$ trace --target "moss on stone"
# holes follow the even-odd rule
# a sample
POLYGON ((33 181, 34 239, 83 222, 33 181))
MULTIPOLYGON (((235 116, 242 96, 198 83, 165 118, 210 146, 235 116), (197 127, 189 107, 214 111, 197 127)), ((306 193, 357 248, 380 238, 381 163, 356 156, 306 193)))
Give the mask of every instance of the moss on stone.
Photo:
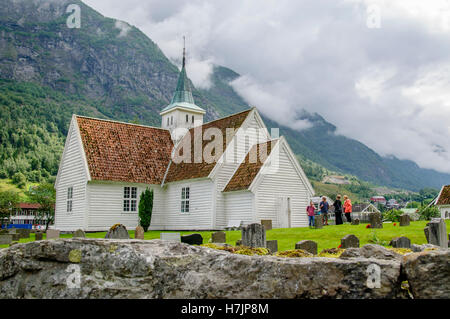
POLYGON ((71 250, 69 254, 69 261, 73 263, 80 263, 81 259, 81 250, 77 249, 73 249, 75 250, 71 250))
POLYGON ((310 253, 304 250, 298 249, 293 249, 295 250, 290 250, 278 252, 274 255, 278 257, 289 258, 310 257, 314 256, 310 253))

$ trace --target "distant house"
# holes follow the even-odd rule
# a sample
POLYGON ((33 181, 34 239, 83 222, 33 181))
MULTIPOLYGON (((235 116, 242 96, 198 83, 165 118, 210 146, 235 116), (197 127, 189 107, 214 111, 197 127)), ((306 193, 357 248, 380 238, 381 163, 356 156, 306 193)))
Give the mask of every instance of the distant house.
POLYGON ((400 204, 395 199, 391 199, 387 201, 386 206, 389 209, 396 209, 400 208, 400 204))
POLYGON ((10 227, 14 226, 15 227, 20 227, 23 225, 30 225, 27 227, 32 228, 32 225, 45 224, 45 220, 40 220, 37 215, 40 205, 36 203, 19 203, 19 205, 11 216, 10 219, 10 227))
POLYGON ((374 196, 370 198, 370 201, 375 204, 378 205, 376 204, 386 205, 387 201, 386 201, 385 197, 381 196, 374 196))
POLYGON ((450 219, 450 185, 447 185, 442 187, 439 194, 437 198, 435 199, 434 204, 439 210, 442 218, 446 219, 450 219))
POLYGON ((368 214, 374 212, 380 212, 377 207, 370 203, 360 203, 358 204, 354 204, 352 207, 352 215, 351 213, 352 219, 358 218, 361 221, 369 221, 368 214))

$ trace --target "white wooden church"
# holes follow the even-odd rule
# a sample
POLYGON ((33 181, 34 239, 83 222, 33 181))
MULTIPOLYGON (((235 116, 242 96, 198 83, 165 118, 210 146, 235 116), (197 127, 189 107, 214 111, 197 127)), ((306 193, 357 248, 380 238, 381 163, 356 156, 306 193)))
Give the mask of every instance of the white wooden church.
POLYGON ((161 111, 162 123, 160 128, 73 115, 70 125, 55 185, 56 195, 55 228, 64 231, 80 229, 87 231, 106 231, 114 224, 122 223, 130 230, 138 225, 138 205, 141 192, 148 187, 154 190, 154 201, 150 230, 204 230, 223 229, 231 225, 252 223, 270 219, 274 228, 299 227, 307 226, 306 206, 315 192, 284 137, 272 138, 255 107, 208 123, 202 123, 205 110, 195 104, 185 69, 185 60, 183 56, 183 64, 172 103, 161 111))

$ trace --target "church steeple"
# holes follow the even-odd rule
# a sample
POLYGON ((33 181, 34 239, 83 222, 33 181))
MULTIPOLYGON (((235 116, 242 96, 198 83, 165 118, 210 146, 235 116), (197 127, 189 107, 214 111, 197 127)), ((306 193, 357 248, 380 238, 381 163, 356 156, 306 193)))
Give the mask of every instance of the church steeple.
POLYGON ((205 110, 195 104, 189 79, 188 79, 186 71, 186 58, 185 37, 183 37, 184 43, 183 48, 182 67, 178 79, 176 88, 170 104, 163 109, 160 113, 162 117, 162 127, 173 131, 179 128, 189 129, 189 128, 203 124, 203 116, 206 112, 205 110))

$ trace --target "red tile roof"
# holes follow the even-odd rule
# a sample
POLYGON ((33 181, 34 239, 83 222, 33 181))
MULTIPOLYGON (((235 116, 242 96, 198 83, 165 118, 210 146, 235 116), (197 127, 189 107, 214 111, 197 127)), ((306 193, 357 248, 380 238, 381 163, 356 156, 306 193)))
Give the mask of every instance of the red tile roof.
MULTIPOLYGON (((169 169, 165 182, 171 182, 196 178, 207 177, 215 166, 216 162, 209 163, 203 159, 199 163, 195 163, 194 158, 195 135, 193 127, 182 139, 178 147, 176 154, 182 155, 182 145, 190 145, 191 159, 189 163, 183 161, 180 163, 172 162, 169 169)), ((232 137, 237 130, 242 124, 249 114, 251 109, 245 111, 220 119, 206 123, 201 126, 196 128, 200 134, 197 133, 200 138, 207 129, 214 128, 219 129, 222 133, 223 140, 222 153, 214 156, 220 157, 225 150, 232 137), (233 131, 234 132, 227 137, 227 128, 233 128, 229 132, 233 131)), ((204 140, 203 137, 201 142, 202 154, 205 146, 212 142, 209 140, 204 140)))
POLYGON ((447 186, 444 186, 436 203, 436 205, 450 205, 450 185, 445 185, 447 186))
POLYGON ((232 191, 247 189, 251 184, 257 175, 261 168, 264 163, 271 153, 272 149, 276 144, 279 141, 277 140, 270 141, 254 145, 250 150, 241 164, 227 185, 224 190, 225 192, 232 191))
POLYGON ((160 184, 163 178, 170 159, 173 143, 169 131, 164 129, 125 123, 77 116, 76 118, 80 132, 90 174, 92 180, 113 181, 153 184, 160 184))
POLYGON ((22 209, 38 209, 40 208, 40 204, 36 203, 19 203, 19 208, 22 209))

